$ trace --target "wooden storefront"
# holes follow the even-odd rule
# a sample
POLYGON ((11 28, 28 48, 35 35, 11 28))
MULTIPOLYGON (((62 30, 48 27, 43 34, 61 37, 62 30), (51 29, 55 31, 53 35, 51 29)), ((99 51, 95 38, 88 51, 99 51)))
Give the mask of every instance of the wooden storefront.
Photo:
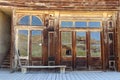
MULTIPOLYGON (((111 57, 116 63, 117 50, 116 49, 117 46, 116 25, 117 16, 116 18, 117 12, 115 11, 103 11, 105 12, 99 11, 93 11, 89 12, 85 11, 65 11, 49 10, 51 11, 44 10, 40 11, 36 10, 19 10, 19 9, 14 11, 14 20, 15 46, 15 50, 19 52, 20 58, 26 60, 27 64, 30 65, 66 65, 68 69, 87 70, 107 70, 109 67, 109 61, 111 57)), ((117 62, 115 65, 117 66, 117 62)))
POLYGON ((18 66, 18 62, 16 58, 16 56, 18 56, 22 63, 22 65, 56 65, 66 65, 68 69, 75 70, 112 70, 114 69, 110 69, 111 65, 115 67, 114 71, 115 70, 120 71, 120 52, 119 54, 120 46, 120 12, 120 0, 67 0, 69 1, 63 0, 22 0, 24 1, 16 0, 1 0, 0 3, 0 10, 1 10, 5 13, 10 10, 11 24, 11 46, 10 59, 11 63, 10 64, 12 69, 18 66), (6 9, 8 8, 9 10, 6 9))

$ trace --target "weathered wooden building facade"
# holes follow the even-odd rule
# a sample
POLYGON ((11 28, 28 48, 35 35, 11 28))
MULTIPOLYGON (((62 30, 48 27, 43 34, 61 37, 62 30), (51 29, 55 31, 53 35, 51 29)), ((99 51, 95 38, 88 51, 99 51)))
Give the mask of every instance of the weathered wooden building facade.
POLYGON ((111 67, 116 70, 120 72, 120 0, 21 0, 0 0, 0 36, 0 55, 2 55, 0 58, 1 62, 0 63, 2 66, 2 60, 4 63, 5 57, 4 59, 5 55, 10 54, 10 68, 12 69, 17 66, 18 60, 17 62, 18 57, 21 61, 23 61, 22 65, 65 65, 68 67, 66 68, 81 70, 107 70, 111 68, 111 67), (4 53, 3 49, 5 49, 4 53))

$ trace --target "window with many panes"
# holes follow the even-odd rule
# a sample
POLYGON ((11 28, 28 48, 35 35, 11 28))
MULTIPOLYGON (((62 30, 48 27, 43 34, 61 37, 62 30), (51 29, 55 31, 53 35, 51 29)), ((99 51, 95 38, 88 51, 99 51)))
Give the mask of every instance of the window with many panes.
POLYGON ((31 15, 27 15, 22 17, 18 20, 17 26, 18 25, 20 26, 16 27, 19 29, 15 30, 17 31, 16 42, 17 44, 16 45, 19 53, 21 57, 25 57, 29 55, 31 52, 31 56, 34 57, 42 57, 42 39, 43 39, 41 28, 35 28, 34 26, 38 27, 43 26, 43 24, 42 20, 39 16, 31 15), (20 28, 20 31, 19 28, 19 27, 23 26, 27 28, 23 29, 25 28, 20 28), (34 30, 31 28, 34 27, 34 30), (31 27, 28 27, 29 26, 31 27))
POLYGON ((60 26, 60 27, 65 28, 69 28, 73 27, 78 28, 100 28, 101 26, 101 22, 99 21, 87 21, 89 22, 85 21, 61 21, 60 26))
POLYGON ((27 15, 23 17, 19 20, 18 25, 23 25, 36 26, 42 26, 43 25, 42 20, 37 16, 31 15, 27 15))

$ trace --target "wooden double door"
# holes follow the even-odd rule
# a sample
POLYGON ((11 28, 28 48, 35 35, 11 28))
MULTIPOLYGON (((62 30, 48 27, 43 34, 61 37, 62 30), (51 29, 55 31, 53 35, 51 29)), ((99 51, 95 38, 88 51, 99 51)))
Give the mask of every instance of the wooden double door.
POLYGON ((92 70, 98 69, 102 69, 102 51, 101 47, 102 43, 101 34, 100 32, 92 32, 88 31, 84 32, 78 31, 80 32, 61 32, 61 62, 62 64, 66 64, 67 66, 72 68, 73 69, 83 69, 81 70, 85 69, 92 70))

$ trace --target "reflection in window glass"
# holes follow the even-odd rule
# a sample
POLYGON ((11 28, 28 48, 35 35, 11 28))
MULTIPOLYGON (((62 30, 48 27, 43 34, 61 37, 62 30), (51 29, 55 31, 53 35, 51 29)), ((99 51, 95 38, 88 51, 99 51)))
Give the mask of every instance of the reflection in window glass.
POLYGON ((41 57, 42 55, 42 32, 37 30, 33 30, 32 33, 32 57, 41 57))
POLYGON ((82 57, 86 57, 86 32, 77 32, 76 35, 76 52, 77 56, 82 57))
POLYGON ((20 51, 18 51, 21 57, 22 56, 24 56, 22 57, 27 56, 28 46, 27 48, 28 42, 28 31, 26 30, 19 30, 18 33, 18 50, 20 51))
POLYGON ((100 37, 100 32, 91 32, 90 37, 91 37, 90 42, 90 52, 92 57, 101 57, 101 50, 100 37))
POLYGON ((22 20, 21 18, 18 24, 21 25, 30 25, 30 16, 25 16, 23 18, 22 16, 22 20))
POLYGON ((72 33, 70 32, 62 32, 61 36, 62 46, 62 56, 72 56, 72 33))
POLYGON ((100 22, 89 22, 88 25, 90 27, 96 27, 96 28, 100 27, 100 22))
POLYGON ((61 24, 62 27, 73 27, 73 22, 69 21, 62 21, 61 24))
POLYGON ((41 20, 37 17, 36 16, 32 16, 32 26, 41 26, 42 24, 41 20))
POLYGON ((87 22, 75 22, 75 27, 87 27, 87 22))

